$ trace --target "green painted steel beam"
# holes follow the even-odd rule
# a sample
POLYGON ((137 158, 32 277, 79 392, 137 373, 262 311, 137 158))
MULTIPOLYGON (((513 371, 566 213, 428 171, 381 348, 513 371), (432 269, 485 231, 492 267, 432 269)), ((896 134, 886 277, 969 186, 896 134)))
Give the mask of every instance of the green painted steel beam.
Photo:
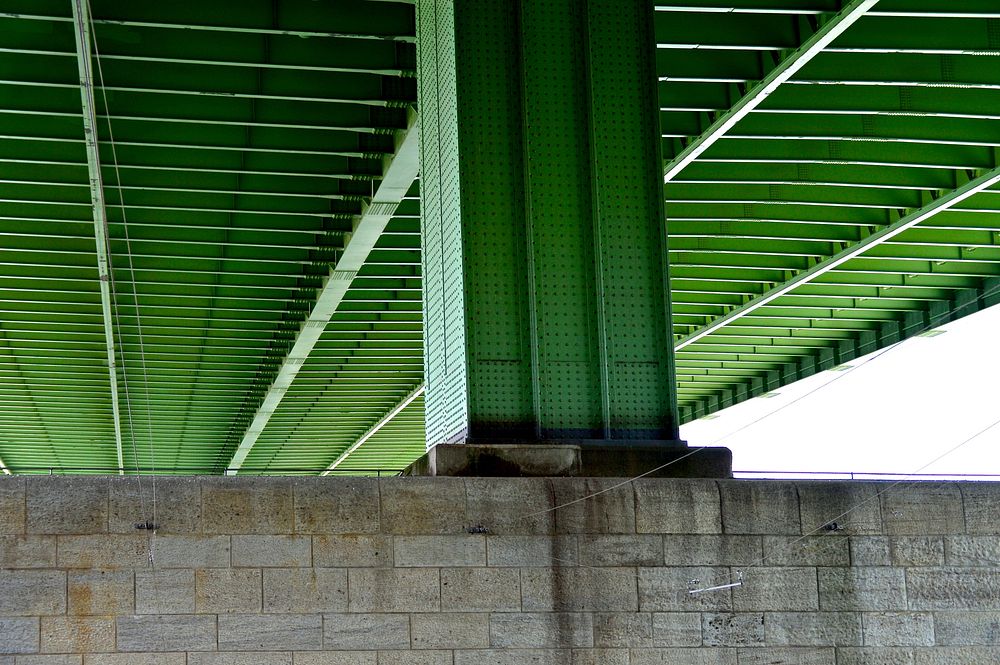
POLYGON ((837 140, 867 142, 875 144, 897 142, 909 144, 931 144, 941 146, 979 146, 991 148, 995 145, 989 133, 994 124, 990 119, 964 118, 941 119, 930 117, 916 117, 901 115, 832 115, 823 117, 821 123, 817 118, 802 114, 755 114, 746 118, 735 131, 728 135, 733 139, 770 140, 776 138, 790 138, 800 142, 837 140))
MULTIPOLYGON (((281 155, 290 155, 310 157, 353 157, 362 158, 371 153, 388 153, 388 149, 379 144, 373 145, 362 145, 356 132, 340 136, 333 132, 326 133, 326 141, 320 141, 320 137, 308 137, 295 145, 281 144, 273 140, 269 145, 262 139, 254 146, 241 145, 236 134, 232 137, 220 134, 216 129, 211 136, 201 137, 188 134, 170 137, 174 142, 140 140, 149 134, 134 132, 134 141, 126 137, 115 141, 119 149, 166 149, 198 152, 202 151, 245 152, 268 156, 281 155), (217 143, 209 143, 211 138, 217 143)), ((0 140, 68 144, 72 146, 85 142, 72 136, 50 136, 24 133, 20 134, 0 134, 0 140)), ((376 135, 373 140, 382 138, 376 135)), ((131 154, 123 150, 126 155, 131 154)))
POLYGON ((776 14, 797 15, 816 15, 836 10, 837 4, 834 0, 814 0, 810 1, 798 0, 737 0, 730 2, 721 2, 717 0, 682 0, 682 2, 671 4, 657 2, 654 6, 656 12, 755 15, 772 15, 776 14))
POLYGON ((757 162, 730 162, 726 163, 698 161, 691 165, 672 182, 723 185, 796 185, 807 184, 813 187, 858 187, 878 189, 923 190, 947 189, 954 186, 954 175, 950 170, 944 169, 933 170, 924 168, 904 167, 889 168, 884 166, 864 168, 858 165, 836 164, 817 164, 808 166, 801 164, 773 164, 763 173, 757 162))
MULTIPOLYGON (((119 163, 114 172, 105 165, 105 169, 117 177, 117 171, 124 171, 129 182, 154 183, 185 181, 183 176, 188 176, 192 182, 216 181, 229 182, 236 176, 244 176, 252 183, 256 180, 273 186, 278 183, 288 186, 292 194, 313 188, 329 187, 338 194, 346 184, 337 181, 359 181, 359 177, 350 173, 350 161, 342 159, 340 164, 323 164, 325 172, 313 171, 284 171, 230 168, 222 165, 207 168, 189 163, 182 166, 119 163)), ((12 183, 50 185, 75 182, 75 171, 86 170, 86 162, 46 160, 22 160, 0 159, 0 172, 24 175, 32 173, 43 174, 47 180, 11 180, 12 183)), ((286 229, 274 229, 274 233, 283 233, 286 229)))
POLYGON ((838 114, 866 114, 963 119, 993 118, 998 115, 992 107, 996 92, 972 88, 939 89, 909 86, 868 86, 861 95, 856 86, 837 86, 791 85, 776 91, 763 106, 757 109, 757 113, 799 113, 815 116, 838 114))
POLYGON ((791 54, 767 74, 764 79, 721 116, 703 133, 686 146, 682 151, 667 164, 664 170, 664 182, 670 182, 721 138, 727 134, 784 83, 790 79, 800 70, 870 10, 879 0, 852 0, 835 16, 821 26, 791 54))
POLYGON ((1000 166, 980 175, 962 186, 952 190, 920 208, 902 217, 897 221, 795 276, 791 279, 721 317, 694 333, 686 336, 675 344, 675 348, 680 349, 697 342, 737 320, 785 296, 798 287, 868 252, 941 211, 948 209, 1000 182, 1000 166))
POLYGON ((347 447, 320 475, 327 476, 343 464, 347 463, 349 457, 387 426, 405 409, 413 402, 425 393, 425 384, 421 383, 395 406, 384 415, 361 436, 347 447))
MULTIPOLYGON (((281 69, 297 71, 344 72, 363 72, 387 75, 415 75, 413 46, 386 40, 361 41, 332 37, 324 39, 324 48, 316 49, 314 43, 292 35, 278 35, 261 33, 189 34, 180 40, 172 29, 147 28, 140 30, 145 39, 135 40, 136 30, 127 26, 99 23, 103 46, 100 56, 101 61, 139 62, 149 66, 159 63, 246 68, 281 69), (268 57, 263 58, 266 49, 268 57)), ((8 53, 62 57, 76 57, 72 51, 55 48, 42 30, 32 34, 17 33, 17 27, 23 20, 8 17, 0 19, 0 54, 8 53)), ((53 26, 53 32, 62 32, 62 26, 53 26)))
MULTIPOLYGON (((412 36, 414 8, 346 2, 327 8, 307 0, 222 0, 191 10, 100 0, 95 31, 109 88, 107 109, 97 100, 95 132, 103 137, 114 122, 118 168, 101 170, 108 187, 120 186, 126 202, 137 272, 112 268, 121 293, 119 390, 138 381, 139 307, 150 360, 149 394, 133 398, 133 408, 149 407, 154 417, 122 425, 122 437, 153 435, 163 464, 221 472, 264 398, 299 328, 393 148, 391 132, 404 128, 416 57, 412 36), (374 34, 389 28, 374 7, 388 7, 400 34, 384 39, 294 36, 276 29, 374 34)), ((749 96, 769 94, 663 188, 672 250, 673 334, 680 340, 768 294, 933 201, 996 164, 994 37, 986 22, 1000 17, 991 0, 882 0, 772 92, 762 83, 851 5, 843 0, 687 0, 658 4, 648 113, 663 124, 661 150, 677 156, 749 96)), ((65 0, 9 0, 0 19, 0 249, 0 395, 4 461, 14 469, 114 467, 102 325, 88 182, 72 11, 65 0), (14 18, 19 10, 49 18, 14 18)), ((836 364, 876 340, 891 340, 992 280, 1000 264, 1000 195, 986 191, 930 218, 743 316, 677 355, 685 418, 716 409, 836 364)), ((421 380, 421 340, 420 187, 413 185, 242 467, 240 473, 320 473, 421 380)), ((338 475, 369 466, 398 469, 423 450, 422 396, 331 472, 338 475)), ((525 71, 475 83, 474 110, 519 108, 509 85, 550 76, 553 60, 516 53, 525 71)), ((470 209, 494 211, 521 191, 500 160, 489 160, 482 180, 461 185, 477 197, 470 209)), ((511 121, 471 130, 473 150, 518 145, 511 121)), ((105 224, 113 257, 125 254, 123 215, 113 206, 105 224)), ((550 186, 539 170, 530 190, 542 201, 566 203, 565 179, 550 186)), ((582 138, 556 154, 568 174, 589 162, 582 138)), ((503 298, 503 277, 493 277, 474 304, 480 314, 503 298)), ((564 38, 565 18, 535 22, 549 42, 564 38)), ((635 192, 634 174, 599 192, 605 206, 618 191, 635 192)), ((544 84, 524 100, 534 106, 559 96, 544 84)), ((473 224, 477 237, 509 230, 488 220, 473 224)), ((503 240, 476 250, 492 258, 509 250, 503 240)), ((101 143, 97 161, 111 162, 110 144, 101 143)), ((532 128, 548 118, 533 106, 532 128)), ((489 38, 469 44, 478 58, 489 38)), ((602 18, 600 40, 611 34, 602 18)))
POLYGON ((91 30, 88 0, 72 0, 73 19, 75 24, 76 51, 79 75, 79 87, 81 96, 84 138, 86 145, 91 203, 94 218, 93 225, 97 262, 101 307, 104 330, 104 346, 106 353, 110 382, 109 386, 116 452, 119 476, 124 474, 124 457, 119 405, 117 357, 112 310, 117 305, 113 303, 111 258, 107 230, 107 217, 104 193, 104 187, 98 150, 96 107, 93 91, 95 84, 91 54, 91 30))
POLYGON ((882 191, 863 188, 832 188, 812 187, 804 184, 771 186, 750 184, 744 185, 728 185, 723 189, 711 185, 671 183, 665 186, 665 195, 668 206, 674 203, 723 204, 801 205, 835 209, 841 208, 897 209, 916 206, 921 199, 921 192, 909 190, 882 191))
MULTIPOLYGON (((257 95, 345 97, 372 95, 385 101, 412 101, 412 83, 385 76, 381 68, 412 70, 413 46, 385 41, 304 40, 295 36, 223 30, 183 31, 98 23, 97 34, 107 58, 100 58, 109 88, 157 87, 174 90, 243 91, 248 98, 174 96, 108 91, 109 109, 99 109, 97 132, 113 121, 120 172, 104 170, 105 181, 121 185, 138 256, 134 280, 128 271, 114 270, 115 278, 135 286, 138 294, 119 298, 119 305, 141 304, 152 316, 142 321, 154 374, 148 395, 133 399, 135 406, 151 408, 125 435, 153 433, 158 460, 181 469, 185 458, 221 471, 234 433, 245 430, 285 352, 352 224, 394 144, 388 132, 405 126, 405 109, 261 100, 257 95), (317 211, 304 204, 310 199, 335 203, 317 211), (344 86, 306 85, 323 80, 342 82, 344 86), (190 427, 176 428, 184 413, 190 427)), ((0 316, 15 323, 10 344, 25 376, 43 396, 72 397, 52 385, 61 372, 78 372, 91 393, 98 349, 91 292, 85 291, 86 229, 92 222, 79 188, 43 184, 85 182, 86 154, 73 133, 75 78, 65 67, 65 55, 52 58, 39 52, 72 49, 71 21, 39 29, 13 18, 0 20, 12 30, 0 30, 0 79, 10 81, 0 117, 0 180, 9 180, 0 229, 8 228, 0 286, 0 316), (28 240, 15 234, 28 223, 35 231, 28 240), (34 294, 23 284, 38 277, 34 294), (18 140, 27 135, 56 141, 18 140)), ((383 264, 359 271, 367 289, 347 298, 343 320, 329 326, 333 348, 419 344, 420 315, 410 302, 420 283, 414 243, 406 235, 394 235, 386 250, 375 249, 371 256, 383 264)), ((352 423, 379 412, 371 405, 398 388, 389 374, 403 368, 411 384, 420 379, 420 362, 391 351, 379 354, 348 350, 320 356, 299 379, 308 387, 288 397, 292 414, 320 394, 330 405, 340 403, 352 423), (336 371, 339 389, 322 388, 336 371)), ((138 358, 138 319, 123 311, 121 330, 125 360, 138 358)), ((240 2, 231 20, 272 20, 273 3, 240 2)), ((123 252, 121 214, 108 211, 113 252, 123 252)), ((70 439, 60 434, 51 453, 64 463, 69 459, 70 439)), ((280 5, 316 10, 312 25, 322 26, 324 7, 290 0, 280 5)), ((106 2, 95 10, 110 12, 112 22, 134 8, 106 2)), ((17 381, 12 365, 2 363, 0 380, 17 381)), ((63 4, 41 0, 30 8, 40 13, 63 4)), ((76 419, 46 411, 36 422, 76 419)), ((379 18, 367 11, 362 21, 379 26, 379 18)), ((101 157, 110 160, 110 145, 103 143, 101 157)), ((127 368, 123 379, 136 380, 138 373, 127 368)), ((332 412, 319 406, 316 417, 325 418, 332 412)), ((142 468, 150 468, 150 457, 143 452, 142 468)), ((407 215, 415 217, 412 196, 407 215)))
POLYGON ((226 475, 236 475, 278 406, 302 368, 323 332, 342 303, 351 283, 372 252, 381 234, 417 176, 419 131, 414 113, 407 130, 397 137, 397 147, 394 156, 387 160, 383 177, 370 203, 358 219, 347 243, 319 292, 308 316, 299 330, 289 352, 278 369, 274 379, 226 466, 226 475))
POLYGON ((661 165, 656 143, 655 43, 648 3, 636 2, 523 1, 513 12, 494 3, 418 2, 418 97, 425 126, 422 154, 427 346, 427 444, 470 440, 540 440, 632 438, 675 440, 672 368, 669 340, 660 340, 669 325, 660 192, 656 174, 661 165), (567 347, 567 338, 584 342, 567 347))
MULTIPOLYGON (((169 6, 139 3, 128 5, 116 5, 114 14, 97 14, 93 19, 94 25, 135 29, 161 28, 195 34, 199 32, 286 36, 323 39, 338 38, 344 39, 413 41, 413 9, 404 2, 383 4, 379 9, 379 22, 371 21, 372 10, 367 3, 356 0, 318 7, 314 3, 301 0, 285 2, 276 15, 272 2, 259 0, 225 0, 204 5, 188 4, 175 8, 169 6)), ((62 13, 40 8, 34 12, 0 11, 0 17, 56 23, 69 22, 73 19, 62 13)))
POLYGON ((965 146, 959 150, 952 146, 929 143, 911 144, 870 141, 850 141, 836 144, 831 151, 831 144, 818 141, 799 141, 779 136, 766 140, 728 138, 715 144, 699 161, 713 163, 721 162, 815 164, 837 164, 878 167, 885 166, 891 167, 906 166, 917 168, 943 168, 963 170, 993 167, 993 146, 965 146))
POLYGON ((828 53, 821 61, 817 61, 790 84, 805 86, 824 86, 851 85, 860 88, 899 87, 925 87, 938 90, 945 90, 957 87, 968 89, 992 90, 1000 83, 1000 75, 991 68, 983 65, 983 56, 976 55, 881 54, 877 53, 828 53), (942 58, 946 58, 950 64, 943 73, 940 65, 942 58))
MULTIPOLYGON (((872 333, 852 341, 846 341, 817 358, 807 359, 799 363, 784 363, 766 371, 763 380, 755 378, 748 382, 736 383, 720 391, 708 391, 700 395, 694 391, 684 391, 685 405, 691 405, 696 415, 705 413, 706 408, 712 410, 728 406, 740 401, 757 396, 780 385, 825 369, 837 369, 833 365, 848 363, 856 358, 899 341, 904 338, 941 325, 984 308, 1000 303, 1000 278, 993 276, 977 283, 974 287, 955 291, 951 301, 937 303, 923 312, 913 312, 901 321, 892 321, 872 333)), ((691 418, 691 411, 685 411, 685 417, 691 418)))

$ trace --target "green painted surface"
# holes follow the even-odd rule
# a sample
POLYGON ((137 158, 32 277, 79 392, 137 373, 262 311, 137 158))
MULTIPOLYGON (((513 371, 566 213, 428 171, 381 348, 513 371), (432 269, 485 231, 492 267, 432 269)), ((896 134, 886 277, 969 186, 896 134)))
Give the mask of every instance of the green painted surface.
POLYGON ((427 437, 445 440, 455 436, 455 425, 463 422, 468 412, 467 367, 463 360, 465 349, 464 309, 461 305, 462 274, 461 223, 459 201, 457 100, 455 70, 456 54, 454 40, 447 37, 456 31, 453 4, 443 0, 439 2, 422 2, 417 7, 418 99, 422 99, 420 163, 437 163, 437 177, 427 177, 421 172, 422 257, 424 281, 424 325, 443 334, 424 335, 426 379, 453 398, 447 401, 425 400, 427 437), (427 122, 425 118, 438 118, 439 122, 427 122))
POLYGON ((524 0, 513 13, 504 3, 418 2, 418 50, 421 75, 420 102, 424 144, 422 171, 425 236, 428 443, 472 439, 676 438, 660 186, 656 176, 659 160, 656 139, 652 14, 645 2, 539 2, 524 0))
MULTIPOLYGON (((525 3, 535 37, 512 51, 513 12, 503 3, 481 3, 490 23, 459 27, 466 52, 420 51, 422 115, 447 113, 462 97, 440 68, 482 59, 518 71, 515 76, 466 75, 460 80, 471 100, 460 130, 424 136, 424 159, 456 160, 459 140, 502 159, 475 183, 450 179, 414 187, 248 458, 244 473, 319 472, 424 380, 423 316, 449 331, 451 355, 427 360, 426 377, 469 395, 442 411, 428 399, 428 415, 435 438, 466 411, 493 422, 540 420, 559 429, 564 395, 575 405, 574 423, 638 423, 663 406, 615 410, 652 393, 630 382, 641 374, 574 368, 532 387, 531 338, 540 334, 538 364, 607 356, 609 368, 668 354, 670 342, 631 332, 650 320, 636 300, 651 272, 614 263, 633 248, 639 214, 596 225, 586 202, 643 201, 643 162, 660 149, 666 167, 767 76, 850 4, 833 0, 688 0, 655 4, 655 94, 647 109, 615 72, 645 66, 625 58, 637 35, 621 30, 627 12, 596 18, 602 2, 525 3), (456 227, 469 219, 446 216, 442 206, 459 198, 478 212, 476 242, 464 250, 480 286, 465 313, 444 298, 421 303, 421 261, 454 266, 426 276, 434 291, 461 289, 461 247, 430 226, 420 242, 420 194, 425 217, 456 227), (535 230, 543 242, 532 250, 508 221, 523 219, 527 200, 542 222, 535 230), (661 137, 641 141, 624 128, 655 117, 658 102, 661 137), (529 302, 520 273, 531 260, 546 281, 529 302), (558 57, 567 45, 597 65, 575 69, 558 57), (592 167, 596 178, 570 187, 563 175, 592 167), (587 231, 571 243, 559 237, 559 223, 587 231), (593 117, 614 129, 593 136, 584 128, 593 117), (526 140, 543 163, 519 161, 526 140), (466 345, 480 361, 461 368, 466 345), (598 246, 609 261, 586 264, 598 246), (534 121, 526 134, 518 127, 522 115, 534 121), (584 301, 594 320, 578 318, 584 301)), ((268 0, 154 3, 92 0, 103 85, 95 94, 115 289, 115 331, 127 466, 220 474, 256 410, 377 177, 417 95, 417 7, 403 2, 268 0)), ((673 343, 682 341, 997 166, 1000 14, 993 0, 881 0, 662 187, 668 229, 673 343)), ((13 471, 109 470, 117 466, 70 0, 0 0, 0 460, 13 471)), ((692 419, 999 300, 1000 192, 992 188, 960 202, 676 351, 680 419, 692 419)), ((346 469, 399 469, 424 448, 419 399, 341 465, 346 469)), ((420 12, 445 11, 451 3, 420 2, 420 12)))
MULTIPOLYGON (((815 266, 956 189, 997 165, 993 132, 996 72, 987 55, 1000 46, 1000 17, 989 3, 882 0, 665 186, 673 282, 674 332, 680 343, 815 266)), ((678 350, 678 396, 684 420, 696 417, 867 352, 952 317, 998 301, 988 279, 997 275, 997 194, 989 190, 965 200, 821 275, 678 350)), ((681 27, 660 32, 659 93, 664 151, 668 163, 785 58, 796 57, 781 41, 794 32, 802 38, 822 28, 840 7, 833 3, 736 2, 728 15, 665 7, 659 13, 681 27), (693 51, 682 45, 700 43, 693 51)))
MULTIPOLYGON (((415 101, 414 8, 397 3, 320 2, 92 3, 100 89, 95 90, 102 170, 108 211, 116 306, 113 312, 127 469, 221 473, 252 417, 373 184, 393 146, 391 132, 406 127, 406 105, 415 101)), ((116 467, 84 143, 70 1, 0 2, 0 382, 0 459, 15 472, 116 467)), ((422 379, 419 225, 413 206, 392 223, 246 464, 247 473, 323 469, 422 379)), ((396 454, 370 458, 374 469, 398 469, 417 453, 403 444, 396 454)), ((422 449, 422 427, 410 425, 411 440, 422 449)))

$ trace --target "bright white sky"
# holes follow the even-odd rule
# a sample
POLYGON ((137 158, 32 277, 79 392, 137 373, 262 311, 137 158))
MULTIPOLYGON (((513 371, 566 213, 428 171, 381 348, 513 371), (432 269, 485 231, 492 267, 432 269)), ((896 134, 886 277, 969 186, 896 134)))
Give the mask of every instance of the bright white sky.
POLYGON ((936 462, 928 464, 1000 418, 1000 304, 937 329, 947 332, 933 337, 914 337, 891 349, 870 354, 849 363, 851 372, 825 371, 780 389, 776 397, 752 399, 716 413, 717 418, 697 420, 681 427, 681 435, 691 446, 726 445, 733 451, 735 471, 804 472, 809 471, 900 474, 1000 474, 1000 424, 936 462))

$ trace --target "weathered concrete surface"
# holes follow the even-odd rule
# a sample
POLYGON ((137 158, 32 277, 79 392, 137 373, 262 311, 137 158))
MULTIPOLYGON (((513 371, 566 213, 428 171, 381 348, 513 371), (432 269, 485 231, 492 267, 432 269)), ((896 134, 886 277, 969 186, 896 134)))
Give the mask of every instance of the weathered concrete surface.
POLYGON ((642 474, 652 477, 704 478, 728 478, 732 476, 732 454, 725 447, 689 448, 678 442, 648 441, 561 441, 550 444, 539 442, 474 442, 436 445, 403 472, 408 476, 518 477, 633 477, 642 474))
MULTIPOLYGON (((157 536, 134 527, 142 521, 138 484, 126 478, 45 478, 0 478, 0 665, 756 665, 980 665, 1000 661, 1000 485, 742 481, 644 478, 629 484, 610 478, 174 479, 160 480, 157 536), (742 572, 743 585, 690 595, 689 590, 733 583, 742 572)), ((143 481, 146 506, 152 483, 143 481)))

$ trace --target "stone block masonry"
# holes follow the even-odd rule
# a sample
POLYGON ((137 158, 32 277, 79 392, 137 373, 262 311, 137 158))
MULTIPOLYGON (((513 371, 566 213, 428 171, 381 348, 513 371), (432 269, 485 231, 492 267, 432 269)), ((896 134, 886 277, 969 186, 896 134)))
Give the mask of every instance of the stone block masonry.
POLYGON ((616 488, 610 479, 345 478, 160 478, 157 482, 156 536, 134 526, 152 519, 152 480, 129 478, 1 477, 0 482, 0 665, 777 665, 974 665, 1000 663, 1000 485, 969 483, 904 484, 667 479, 644 479, 616 488), (742 573, 743 585, 692 594, 688 590, 730 584, 742 573))

